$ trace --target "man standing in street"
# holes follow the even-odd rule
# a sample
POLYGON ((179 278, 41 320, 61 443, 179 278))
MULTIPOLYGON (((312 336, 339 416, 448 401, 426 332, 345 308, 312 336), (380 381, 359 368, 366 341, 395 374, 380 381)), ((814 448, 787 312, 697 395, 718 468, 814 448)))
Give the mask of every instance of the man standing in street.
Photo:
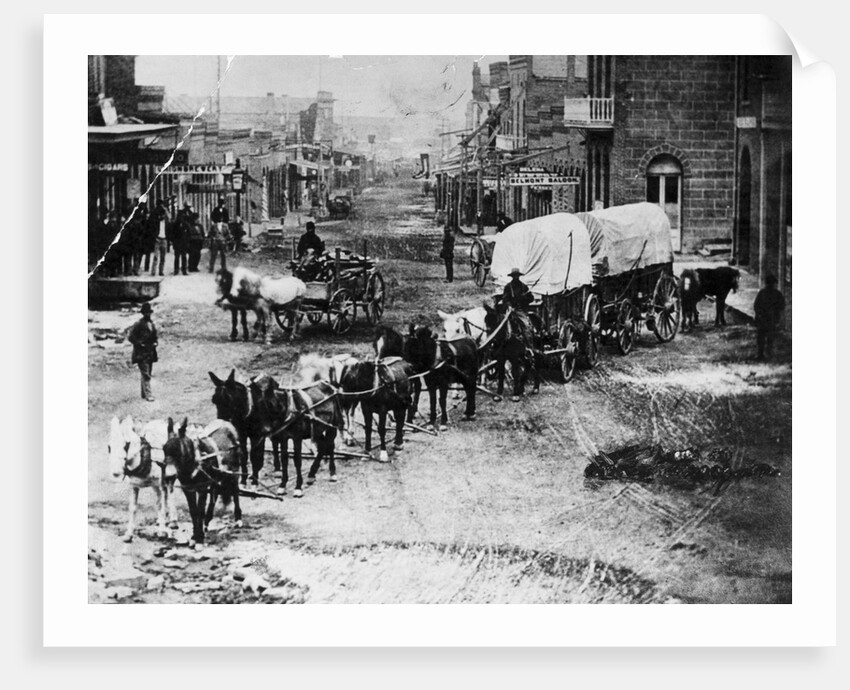
POLYGON ((169 241, 171 243, 174 253, 174 259, 173 274, 177 275, 182 272, 183 275, 187 275, 187 270, 189 247, 189 241, 190 223, 187 218, 187 214, 182 211, 177 214, 175 221, 170 224, 169 241))
POLYGON ((226 245, 229 234, 229 212, 225 205, 225 199, 223 196, 218 198, 218 203, 211 213, 211 225, 209 233, 210 245, 210 255, 209 272, 213 273, 217 254, 221 256, 221 269, 226 268, 226 245))
POLYGON ((777 287, 777 277, 771 274, 766 277, 766 286, 758 292, 754 303, 755 323, 757 330, 757 359, 762 362, 767 358, 772 357, 775 338, 785 306, 784 296, 777 287))
POLYGON ((158 338, 156 329, 151 319, 152 309, 151 305, 146 302, 141 307, 142 318, 133 325, 128 334, 128 340, 133 346, 131 363, 137 364, 141 375, 141 398, 152 403, 154 400, 151 389, 152 364, 158 360, 157 355, 158 338))
POLYGON ((177 222, 182 224, 187 237, 188 269, 189 272, 198 272, 205 235, 202 225, 198 221, 198 216, 194 211, 192 205, 187 201, 178 213, 177 222))
POLYGON ((153 257, 151 263, 151 275, 164 275, 164 271, 165 261, 168 249, 168 237, 170 233, 169 222, 170 218, 163 199, 159 199, 149 219, 151 233, 154 237, 153 257))
POLYGON ((453 282, 453 274, 454 250, 456 234, 452 219, 451 218, 444 228, 442 240, 442 246, 440 256, 444 261, 446 273, 445 282, 449 283, 453 282))

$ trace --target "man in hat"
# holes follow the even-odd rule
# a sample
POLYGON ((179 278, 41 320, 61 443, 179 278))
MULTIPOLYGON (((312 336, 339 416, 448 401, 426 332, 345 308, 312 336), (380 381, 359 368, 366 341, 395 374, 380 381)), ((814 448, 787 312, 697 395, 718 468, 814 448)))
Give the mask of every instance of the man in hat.
POLYGON ((300 259, 305 255, 308 250, 312 249, 315 256, 320 256, 324 251, 325 246, 324 243, 315 232, 315 223, 309 220, 306 224, 305 232, 300 238, 296 250, 296 258, 300 259))
POLYGON ((164 201, 161 197, 157 202, 155 207, 148 220, 149 226, 149 233, 153 243, 152 251, 153 255, 150 273, 154 276, 157 272, 160 276, 164 275, 165 262, 168 250, 168 243, 171 232, 171 220, 164 201))
POLYGON ((187 200, 177 215, 176 223, 182 225, 186 238, 186 249, 188 256, 188 272, 198 272, 205 235, 202 225, 198 221, 198 214, 194 212, 193 206, 187 200))
POLYGON ((444 262, 446 273, 445 282, 449 283, 453 282, 454 251, 457 229, 453 219, 450 219, 448 223, 444 226, 440 256, 444 262))
POLYGON ((229 212, 225 204, 225 197, 219 196, 217 206, 211 211, 211 225, 209 233, 210 247, 210 255, 209 272, 213 272, 217 255, 221 256, 221 265, 222 269, 226 268, 226 245, 229 238, 229 212))
MULTIPOLYGON (((176 214, 175 220, 169 224, 170 229, 168 238, 174 251, 174 257, 173 274, 177 275, 182 272, 182 275, 187 275, 187 270, 189 261, 190 243, 190 233, 192 222, 191 206, 187 204, 188 208, 184 208, 176 214)), ((203 237, 201 237, 201 245, 203 241, 203 237)))
POLYGON ((141 307, 142 318, 131 327, 127 337, 133 348, 131 363, 137 364, 141 375, 141 397, 147 401, 154 401, 151 390, 152 366, 154 362, 158 361, 157 354, 158 337, 156 329, 151 319, 152 309, 151 305, 146 302, 141 307))
POLYGON ((511 280, 504 288, 501 301, 502 305, 509 306, 520 311, 525 311, 534 299, 532 292, 520 279, 524 274, 519 268, 513 268, 509 274, 511 280))
POLYGON ((785 306, 784 296, 777 287, 778 280, 775 275, 771 274, 766 277, 766 286, 758 292, 754 304, 754 314, 757 331, 757 359, 761 361, 772 356, 774 341, 785 306))

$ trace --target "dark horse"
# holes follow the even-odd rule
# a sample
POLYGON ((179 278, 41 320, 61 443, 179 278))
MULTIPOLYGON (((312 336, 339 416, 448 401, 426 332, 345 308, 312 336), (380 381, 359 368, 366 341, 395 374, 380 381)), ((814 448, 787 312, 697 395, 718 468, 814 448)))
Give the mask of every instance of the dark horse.
POLYGON ((538 350, 535 335, 529 319, 523 314, 510 307, 503 311, 494 309, 485 304, 486 315, 485 320, 492 357, 496 362, 497 384, 497 396, 502 397, 504 388, 505 363, 510 361, 513 380, 513 401, 517 402, 524 393, 525 380, 530 372, 534 379, 533 393, 538 393, 540 384, 540 378, 536 360, 538 350))
POLYGON ((376 327, 373 336, 373 346, 375 354, 378 359, 395 356, 400 357, 404 357, 404 338, 401 334, 389 327, 381 325, 376 327))
POLYGON ((244 342, 250 340, 247 323, 247 310, 255 311, 256 319, 253 329, 253 338, 257 337, 263 325, 261 322, 262 316, 260 312, 254 310, 254 306, 252 302, 231 295, 233 284, 233 273, 223 268, 216 272, 215 278, 218 292, 220 296, 216 303, 221 306, 226 300, 230 306, 232 326, 230 336, 231 342, 238 339, 238 319, 241 318, 241 322, 244 342))
POLYGON ((725 313, 726 300, 730 292, 737 292, 739 285, 740 273, 737 269, 727 266, 722 266, 714 268, 685 269, 680 276, 680 285, 683 315, 682 326, 683 332, 688 328, 693 329, 699 322, 698 303, 707 296, 714 296, 716 300, 715 326, 726 326, 725 313))
POLYGON ((340 377, 340 387, 342 396, 359 401, 363 415, 365 432, 365 452, 370 454, 373 415, 378 414, 378 431, 380 439, 380 462, 390 462, 386 447, 386 420, 388 412, 392 411, 396 425, 396 431, 393 447, 396 452, 403 450, 403 436, 406 413, 411 402, 409 372, 409 365, 399 357, 391 357, 385 360, 353 362, 345 366, 340 377))
POLYGON ((175 434, 173 420, 168 418, 168 438, 162 447, 166 465, 173 466, 185 495, 193 525, 193 539, 195 543, 204 543, 206 529, 213 516, 216 500, 220 494, 225 507, 232 499, 234 506, 234 517, 237 527, 241 526, 242 515, 239 503, 238 471, 241 463, 241 451, 237 432, 233 425, 223 420, 216 420, 203 429, 193 429, 194 442, 187 434, 188 422, 184 420, 175 434))
POLYGON ((440 413, 440 430, 447 430, 446 402, 448 390, 451 383, 458 383, 463 386, 466 396, 466 404, 464 419, 471 420, 475 418, 478 369, 478 353, 475 341, 468 337, 437 341, 429 327, 410 324, 407 338, 404 345, 404 358, 411 366, 415 374, 423 374, 413 378, 413 403, 409 409, 408 421, 412 422, 419 403, 423 379, 429 394, 430 410, 428 426, 432 429, 436 423, 436 398, 439 391, 440 413))
MULTIPOLYGON (((265 437, 262 431, 262 424, 253 405, 247 386, 235 380, 235 370, 232 370, 226 380, 222 380, 213 373, 207 372, 215 387, 212 401, 216 408, 217 417, 233 424, 239 436, 242 464, 241 468, 243 485, 247 480, 247 464, 250 456, 252 468, 261 468, 264 461, 265 437), (249 438, 251 443, 250 455, 247 448, 249 438)), ((280 442, 276 439, 272 439, 272 446, 275 470, 280 470, 280 442)), ((257 471, 252 471, 251 482, 254 486, 258 483, 257 471)))
MULTIPOLYGON (((307 483, 312 484, 323 459, 328 459, 331 481, 336 481, 336 468, 334 456, 335 439, 338 430, 342 428, 342 414, 336 390, 331 384, 321 381, 304 388, 279 388, 276 382, 269 377, 252 380, 250 387, 252 400, 263 435, 273 439, 278 438, 284 446, 281 483, 277 491, 280 495, 285 494, 288 480, 288 455, 285 444, 287 439, 291 439, 293 444, 293 461, 296 472, 295 498, 303 496, 303 482, 301 469, 302 441, 310 439, 315 447, 316 455, 308 474, 307 483)), ((260 455, 260 465, 251 467, 255 477, 261 468, 262 460, 260 455)))

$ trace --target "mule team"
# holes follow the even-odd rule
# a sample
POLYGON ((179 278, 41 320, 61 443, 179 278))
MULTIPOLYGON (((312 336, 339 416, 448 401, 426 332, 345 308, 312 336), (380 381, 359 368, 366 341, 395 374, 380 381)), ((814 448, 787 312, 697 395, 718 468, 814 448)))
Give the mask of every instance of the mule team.
MULTIPOLYGON (((440 338, 425 324, 409 324, 406 337, 386 327, 377 327, 373 343, 375 359, 359 360, 347 354, 334 357, 301 356, 299 386, 285 388, 268 375, 260 374, 243 383, 235 379, 235 369, 223 380, 210 371, 217 418, 204 428, 183 422, 176 428, 172 419, 153 421, 137 430, 131 418, 112 419, 109 446, 112 474, 127 479, 131 488, 128 525, 124 540, 132 540, 139 489, 150 486, 158 495, 158 531, 176 526, 172 495, 177 479, 185 495, 193 525, 193 542, 202 543, 219 495, 225 504, 233 501, 235 525, 240 526, 239 483, 257 485, 264 462, 266 438, 271 440, 275 470, 282 472, 277 494, 286 494, 288 481, 288 447, 291 442, 296 479, 293 496, 303 496, 302 447, 305 440, 311 441, 314 449, 306 483, 313 484, 323 460, 327 461, 331 481, 336 481, 335 447, 337 433, 342 432, 346 445, 352 445, 354 413, 359 405, 363 415, 365 454, 371 454, 373 418, 377 417, 380 462, 389 462, 386 438, 388 414, 392 412, 396 429, 392 444, 394 452, 403 451, 405 422, 412 424, 424 383, 429 395, 428 430, 437 426, 436 402, 440 405, 439 429, 447 430, 447 393, 452 384, 460 385, 466 396, 464 420, 475 419, 480 353, 485 346, 497 369, 497 400, 503 392, 505 362, 510 362, 514 373, 513 401, 519 400, 528 372, 534 375, 534 393, 539 388, 534 345, 520 313, 510 308, 498 312, 486 306, 454 314, 439 312, 445 332, 440 338)), ((217 280, 221 294, 241 300, 246 309, 256 310, 259 319, 267 319, 269 298, 286 292, 297 306, 298 284, 270 284, 250 273, 237 271, 235 275, 220 271, 217 280), (259 296, 254 300, 245 299, 246 284, 259 296)), ((717 325, 723 325, 722 305, 728 292, 737 288, 736 269, 684 272, 681 281, 685 323, 697 323, 696 304, 706 293, 717 295, 717 325)))

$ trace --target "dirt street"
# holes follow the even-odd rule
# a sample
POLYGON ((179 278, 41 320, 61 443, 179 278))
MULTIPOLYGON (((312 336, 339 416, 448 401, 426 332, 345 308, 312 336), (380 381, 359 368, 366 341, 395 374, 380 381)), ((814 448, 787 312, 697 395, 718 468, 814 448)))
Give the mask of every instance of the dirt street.
MULTIPOLYGON (((159 331, 159 361, 154 367, 154 403, 139 400, 139 372, 129 364, 131 346, 115 338, 137 318, 137 309, 89 312, 89 574, 91 602, 449 603, 661 603, 779 603, 791 600, 791 344, 782 342, 777 362, 755 363, 755 330, 734 323, 721 330, 707 324, 664 345, 645 332, 627 357, 604 345, 598 366, 565 385, 548 369, 539 395, 497 402, 480 393, 477 421, 461 422, 462 400, 453 398, 448 432, 408 434, 404 450, 389 464, 360 459, 338 459, 338 483, 330 483, 326 466, 301 498, 243 500, 244 527, 234 527, 231 510, 218 510, 207 546, 193 551, 186 546, 189 522, 185 498, 176 491, 181 529, 169 538, 155 537, 154 493, 142 491, 138 535, 130 545, 120 541, 127 518, 127 486, 108 476, 107 441, 110 417, 131 414, 136 421, 172 417, 205 424, 215 416, 209 370, 224 378, 233 368, 241 380, 264 371, 290 384, 299 352, 368 354, 371 331, 361 313, 346 336, 333 336, 326 322, 305 326, 294 344, 273 324, 272 343, 229 341, 230 316, 214 306, 215 290, 210 273, 166 277, 152 315, 159 331), (782 475, 745 477, 726 483, 669 478, 648 482, 584 478, 591 455, 654 442, 672 450, 695 446, 724 460, 732 470, 768 463, 782 475)), ((458 240, 455 283, 445 284, 439 250, 441 229, 433 223, 432 203, 413 182, 366 190, 356 201, 357 218, 317 225, 325 244, 360 250, 364 238, 388 285, 384 322, 400 331, 414 317, 438 323, 436 311, 478 306, 493 290, 474 286, 465 259, 469 240, 458 240)), ((227 258, 267 274, 285 274, 291 233, 280 246, 227 258)), ((268 455, 263 483, 276 484, 268 455)), ((714 307, 703 303, 704 317, 714 307)))

